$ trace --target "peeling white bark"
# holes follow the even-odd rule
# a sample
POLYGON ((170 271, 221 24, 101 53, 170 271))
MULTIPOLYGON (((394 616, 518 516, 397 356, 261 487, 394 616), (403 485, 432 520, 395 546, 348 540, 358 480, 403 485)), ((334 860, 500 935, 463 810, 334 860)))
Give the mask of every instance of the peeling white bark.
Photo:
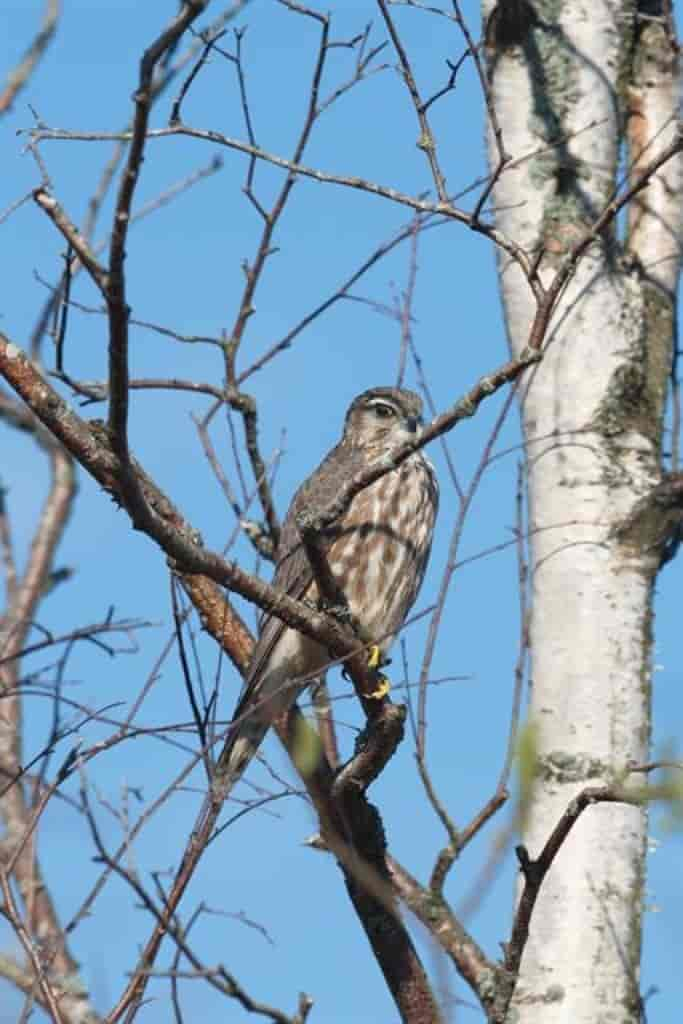
MULTIPOLYGON (((542 364, 529 374, 523 397, 523 424, 527 445, 533 559, 532 674, 530 717, 538 728, 538 781, 524 840, 533 859, 574 795, 586 786, 610 781, 630 763, 645 760, 649 742, 650 620, 656 553, 626 551, 612 539, 611 531, 660 478, 661 405, 671 345, 671 320, 659 336, 653 331, 652 281, 623 257, 613 237, 592 248, 580 265, 553 318, 542 364)), ((634 3, 614 0, 538 0, 534 5, 544 25, 534 28, 525 45, 497 53, 491 61, 493 94, 507 150, 515 159, 559 138, 567 140, 503 174, 494 194, 498 226, 530 251, 543 244, 542 280, 549 282, 559 259, 601 212, 615 184, 634 21, 634 3)), ((551 868, 534 915, 509 1019, 525 1024, 587 1024, 638 1021, 638 974, 646 815, 640 808, 605 803, 586 811, 551 868)), ((645 200, 661 200, 659 236, 644 253, 649 264, 659 263, 671 291, 680 263, 681 160, 675 160, 645 200)), ((535 308, 531 292, 515 264, 500 258, 501 287, 511 347, 516 355, 524 347, 535 308)), ((657 97, 658 138, 648 152, 650 159, 666 145, 675 90, 668 81, 666 95, 657 97)), ((645 230, 643 212, 631 243, 640 248, 645 230)), ((496 164, 495 148, 489 140, 491 163, 496 164)))

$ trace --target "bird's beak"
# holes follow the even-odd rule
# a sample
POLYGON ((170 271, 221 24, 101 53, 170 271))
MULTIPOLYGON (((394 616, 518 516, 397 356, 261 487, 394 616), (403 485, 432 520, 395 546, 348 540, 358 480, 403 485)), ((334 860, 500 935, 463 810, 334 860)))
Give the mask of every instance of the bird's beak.
POLYGON ((416 433, 421 425, 421 420, 417 417, 407 417, 405 420, 405 425, 407 430, 411 433, 416 433))

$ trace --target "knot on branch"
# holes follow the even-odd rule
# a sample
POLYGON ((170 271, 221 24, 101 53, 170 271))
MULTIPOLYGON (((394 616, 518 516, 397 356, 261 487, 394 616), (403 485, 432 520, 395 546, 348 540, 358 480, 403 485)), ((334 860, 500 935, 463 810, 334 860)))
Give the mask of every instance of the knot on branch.
POLYGON ((515 847, 515 851, 521 871, 527 883, 535 886, 539 885, 542 880, 544 873, 543 865, 531 858, 525 845, 520 844, 515 847))
POLYGON ((236 387, 228 386, 225 391, 225 397, 231 408, 235 411, 247 416, 255 416, 257 412, 256 403, 253 397, 245 392, 239 391, 236 387))

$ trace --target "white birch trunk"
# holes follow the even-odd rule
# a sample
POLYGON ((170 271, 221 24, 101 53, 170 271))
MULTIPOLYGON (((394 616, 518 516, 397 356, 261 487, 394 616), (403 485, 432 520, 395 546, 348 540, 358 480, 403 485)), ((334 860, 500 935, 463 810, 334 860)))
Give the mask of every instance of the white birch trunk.
MULTIPOLYGON (((523 841, 534 858, 574 795, 584 787, 610 781, 630 763, 647 759, 649 736, 652 594, 659 553, 624 548, 610 534, 660 478, 664 402, 672 351, 673 301, 679 261, 681 165, 677 157, 644 195, 648 204, 631 216, 629 258, 613 232, 586 254, 554 314, 542 364, 528 375, 521 393, 523 426, 527 448, 533 575, 531 720, 538 728, 538 778, 523 841)), ((638 131, 652 143, 644 158, 650 159, 670 142, 675 129, 676 91, 671 49, 662 23, 650 22, 633 55, 636 27, 634 3, 623 0, 539 0, 532 5, 542 22, 527 32, 521 45, 489 50, 492 92, 507 151, 516 159, 561 139, 565 140, 502 174, 494 195, 498 227, 530 251, 545 246, 540 275, 547 284, 564 253, 601 212, 615 186, 625 112, 640 104, 638 131)), ((640 1021, 638 982, 647 813, 644 808, 606 803, 585 811, 548 874, 534 915, 509 1018, 523 1024, 589 1024, 640 1021)), ((499 259, 501 288, 511 348, 517 355, 526 342, 535 307, 529 286, 503 253, 499 259)), ((496 167, 498 153, 489 139, 490 165, 496 167)), ((627 132, 635 145, 633 117, 627 132)))

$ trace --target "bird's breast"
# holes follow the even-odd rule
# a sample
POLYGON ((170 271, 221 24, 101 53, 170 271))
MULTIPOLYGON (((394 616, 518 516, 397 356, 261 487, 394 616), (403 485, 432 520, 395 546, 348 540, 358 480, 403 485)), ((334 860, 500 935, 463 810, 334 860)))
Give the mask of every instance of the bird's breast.
POLYGON ((430 548, 438 498, 433 470, 425 458, 416 454, 358 494, 351 503, 329 552, 329 564, 349 603, 351 610, 363 627, 383 646, 381 638, 385 636, 387 647, 415 600, 423 577, 430 548))

